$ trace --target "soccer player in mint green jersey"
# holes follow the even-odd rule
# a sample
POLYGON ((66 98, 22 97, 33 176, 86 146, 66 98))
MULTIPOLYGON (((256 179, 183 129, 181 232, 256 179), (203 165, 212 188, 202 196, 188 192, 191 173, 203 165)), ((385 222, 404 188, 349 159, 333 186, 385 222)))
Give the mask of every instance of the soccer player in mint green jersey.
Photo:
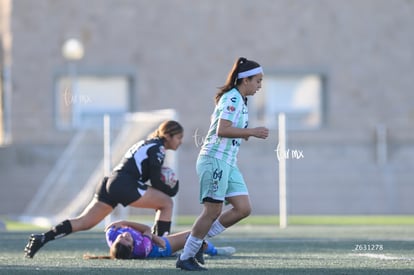
POLYGON ((226 82, 218 91, 215 98, 216 105, 211 120, 210 127, 199 154, 197 162, 197 172, 200 184, 200 201, 203 205, 203 210, 193 225, 191 233, 186 242, 182 254, 178 256, 176 267, 185 270, 193 271, 208 270, 197 262, 195 256, 206 237, 210 238, 219 234, 228 228, 249 215, 251 211, 251 206, 247 187, 242 175, 236 164, 238 151, 242 141, 253 137, 264 139, 268 137, 268 129, 264 127, 248 128, 248 116, 247 97, 255 94, 261 87, 263 72, 262 67, 256 62, 242 57, 237 59, 228 75, 226 82), (224 200, 233 206, 222 214, 224 200))

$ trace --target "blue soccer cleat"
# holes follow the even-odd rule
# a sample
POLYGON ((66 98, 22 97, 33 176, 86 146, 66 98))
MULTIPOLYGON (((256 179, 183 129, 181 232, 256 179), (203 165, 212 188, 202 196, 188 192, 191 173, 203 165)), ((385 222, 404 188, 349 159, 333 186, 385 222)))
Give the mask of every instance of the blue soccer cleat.
POLYGON ((207 242, 203 241, 203 243, 200 248, 198 252, 196 253, 195 258, 197 261, 199 263, 203 265, 205 264, 204 255, 205 247, 207 246, 207 242))

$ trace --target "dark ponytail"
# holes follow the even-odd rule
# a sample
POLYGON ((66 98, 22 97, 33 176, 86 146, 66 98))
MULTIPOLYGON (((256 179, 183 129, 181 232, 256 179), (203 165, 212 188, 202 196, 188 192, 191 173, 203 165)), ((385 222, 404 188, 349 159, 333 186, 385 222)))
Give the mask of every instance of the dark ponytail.
POLYGON ((119 243, 113 244, 110 248, 110 256, 104 255, 97 255, 99 256, 87 254, 83 255, 83 259, 131 259, 132 255, 132 248, 129 246, 122 244, 118 242, 119 243))
MULTIPOLYGON (((242 82, 242 78, 238 79, 238 74, 255 68, 260 67, 260 66, 257 62, 250 60, 247 59, 243 57, 239 57, 235 62, 227 77, 225 84, 219 88, 218 92, 216 94, 215 99, 215 103, 217 104, 222 96, 224 94, 232 89, 242 82)), ((247 78, 251 78, 253 76, 251 76, 247 78)))

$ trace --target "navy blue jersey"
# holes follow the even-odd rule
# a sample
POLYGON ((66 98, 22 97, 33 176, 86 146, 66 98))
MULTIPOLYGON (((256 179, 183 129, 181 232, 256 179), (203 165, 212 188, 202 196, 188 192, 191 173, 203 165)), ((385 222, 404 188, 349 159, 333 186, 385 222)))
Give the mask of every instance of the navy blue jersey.
POLYGON ((145 185, 151 186, 156 189, 157 189, 170 196, 174 196, 178 190, 178 184, 172 189, 161 180, 161 168, 164 162, 165 154, 164 140, 159 138, 153 138, 155 139, 144 140, 135 144, 127 151, 119 165, 114 169, 114 173, 119 174, 127 174, 137 180, 138 186, 142 187, 145 185))

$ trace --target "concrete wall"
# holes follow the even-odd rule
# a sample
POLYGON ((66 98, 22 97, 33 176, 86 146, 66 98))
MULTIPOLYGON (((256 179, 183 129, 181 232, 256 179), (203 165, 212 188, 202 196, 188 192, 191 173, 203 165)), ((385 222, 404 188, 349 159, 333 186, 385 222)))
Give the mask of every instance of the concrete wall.
MULTIPOLYGON (((289 212, 296 214, 319 214, 330 213, 353 214, 399 213, 412 214, 414 204, 409 197, 414 191, 411 181, 413 174, 414 131, 412 121, 414 117, 412 64, 414 60, 413 46, 414 2, 404 0, 298 1, 243 0, 220 1, 162 0, 144 1, 74 0, 70 1, 21 0, 13 2, 12 32, 13 36, 13 69, 12 123, 13 147, 51 145, 64 148, 74 132, 55 129, 53 83, 56 73, 66 70, 66 64, 60 52, 64 39, 74 36, 82 40, 85 46, 85 57, 78 63, 79 73, 129 72, 135 78, 133 112, 174 107, 186 131, 184 143, 179 151, 179 172, 182 184, 178 213, 198 214, 198 186, 195 170, 195 161, 198 151, 192 135, 197 131, 206 133, 213 106, 213 97, 217 87, 223 84, 235 58, 242 55, 262 63, 266 74, 281 72, 320 72, 326 79, 324 123, 320 129, 312 131, 297 131, 289 133, 289 148, 303 151, 304 159, 288 160, 288 184, 289 212), (388 132, 388 157, 386 166, 377 165, 375 127, 379 124, 386 125, 388 132)), ((278 213, 277 163, 275 151, 277 143, 277 131, 272 131, 268 141, 251 139, 242 145, 239 164, 249 186, 255 214, 278 213)), ((17 166, 16 170, 2 168, 2 173, 24 173, 24 167, 17 166)), ((28 183, 36 186, 44 175, 32 175, 36 182, 28 183)), ((14 183, 10 175, 9 187, 14 183)), ((27 194, 21 205, 29 199, 27 194)))

